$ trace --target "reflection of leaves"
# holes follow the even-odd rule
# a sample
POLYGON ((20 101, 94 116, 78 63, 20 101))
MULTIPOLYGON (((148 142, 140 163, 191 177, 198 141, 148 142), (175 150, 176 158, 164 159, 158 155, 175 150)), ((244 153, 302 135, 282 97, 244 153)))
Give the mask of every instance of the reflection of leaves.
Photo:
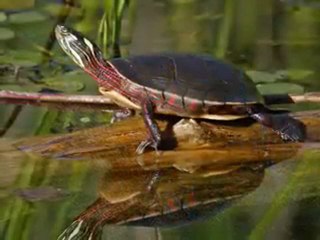
MULTIPOLYGON (((14 31, 10 30, 12 29, 6 28, 0 28, 0 41, 7 40, 11 39, 15 37, 15 35, 14 31)), ((1 15, 0 17, 1 19, 1 15)))
POLYGON ((304 88, 301 86, 297 84, 289 83, 270 83, 266 84, 258 84, 257 87, 259 91, 263 94, 284 94, 288 93, 295 94, 300 94, 304 93, 304 88))
POLYGON ((30 12, 25 12, 17 13, 9 15, 9 19, 10 23, 15 24, 23 24, 27 23, 43 21, 46 20, 47 17, 44 15, 36 11, 28 11, 30 12))

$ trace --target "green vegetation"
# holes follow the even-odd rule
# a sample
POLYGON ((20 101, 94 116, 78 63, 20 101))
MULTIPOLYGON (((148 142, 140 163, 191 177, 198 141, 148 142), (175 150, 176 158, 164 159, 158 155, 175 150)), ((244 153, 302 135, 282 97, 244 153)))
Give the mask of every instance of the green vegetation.
POLYGON ((121 0, 117 1, 109 0, 105 0, 105 10, 103 15, 100 21, 98 32, 98 41, 102 47, 103 52, 105 56, 110 57, 117 57, 121 56, 120 49, 120 44, 121 38, 120 40, 121 27, 123 15, 125 8, 129 5, 129 0, 121 0), (110 47, 112 50, 110 55, 109 51, 110 47))

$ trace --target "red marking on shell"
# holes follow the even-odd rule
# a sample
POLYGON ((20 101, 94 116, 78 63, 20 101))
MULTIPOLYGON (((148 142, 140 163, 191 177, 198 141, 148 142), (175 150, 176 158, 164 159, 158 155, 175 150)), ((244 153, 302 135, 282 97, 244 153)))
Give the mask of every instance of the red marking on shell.
POLYGON ((176 207, 175 201, 173 199, 169 198, 167 201, 167 205, 169 209, 175 209, 176 207))
POLYGON ((187 199, 186 203, 190 206, 191 206, 197 203, 196 199, 194 197, 194 192, 191 192, 191 193, 187 195, 187 199))
POLYGON ((188 109, 192 111, 194 111, 198 110, 199 106, 199 102, 196 100, 192 100, 188 105, 188 109))
POLYGON ((202 105, 200 101, 193 99, 194 100, 189 100, 187 101, 185 106, 186 110, 190 112, 197 113, 204 112, 204 108, 203 110, 202 105))
POLYGON ((176 98, 177 97, 173 95, 171 96, 170 97, 167 102, 169 105, 175 105, 176 98))

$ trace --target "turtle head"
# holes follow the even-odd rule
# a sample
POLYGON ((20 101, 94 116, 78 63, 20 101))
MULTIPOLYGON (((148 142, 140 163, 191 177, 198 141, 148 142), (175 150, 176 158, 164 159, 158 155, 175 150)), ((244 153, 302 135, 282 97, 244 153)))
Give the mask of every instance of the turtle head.
POLYGON ((94 43, 90 41, 78 32, 72 29, 62 25, 57 25, 55 29, 55 34, 59 44, 61 47, 72 59, 75 62, 82 68, 85 70, 90 71, 95 65, 94 63, 98 62, 103 61, 102 53, 98 47, 94 43))

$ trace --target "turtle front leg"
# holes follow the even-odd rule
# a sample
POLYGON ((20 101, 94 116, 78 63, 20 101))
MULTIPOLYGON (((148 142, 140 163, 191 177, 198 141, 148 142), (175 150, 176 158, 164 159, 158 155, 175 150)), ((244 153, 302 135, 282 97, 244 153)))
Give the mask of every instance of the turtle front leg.
POLYGON ((155 121, 154 120, 154 106, 152 102, 147 100, 143 103, 142 108, 142 116, 148 132, 148 138, 140 143, 137 149, 136 150, 137 154, 142 154, 145 150, 146 147, 152 147, 157 151, 161 141, 161 136, 160 131, 155 121))

